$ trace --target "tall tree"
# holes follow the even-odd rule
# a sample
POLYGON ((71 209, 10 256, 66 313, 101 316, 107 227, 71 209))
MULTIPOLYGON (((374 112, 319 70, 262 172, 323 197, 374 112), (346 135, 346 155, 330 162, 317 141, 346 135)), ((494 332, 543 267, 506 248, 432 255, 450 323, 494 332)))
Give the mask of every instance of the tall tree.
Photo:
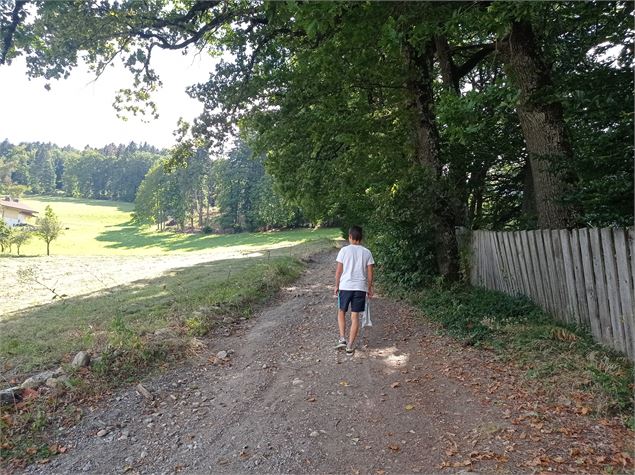
POLYGON ((55 189, 55 182, 56 178, 54 162, 51 153, 51 146, 48 144, 42 144, 38 147, 30 166, 29 174, 31 190, 35 193, 52 193, 55 189))

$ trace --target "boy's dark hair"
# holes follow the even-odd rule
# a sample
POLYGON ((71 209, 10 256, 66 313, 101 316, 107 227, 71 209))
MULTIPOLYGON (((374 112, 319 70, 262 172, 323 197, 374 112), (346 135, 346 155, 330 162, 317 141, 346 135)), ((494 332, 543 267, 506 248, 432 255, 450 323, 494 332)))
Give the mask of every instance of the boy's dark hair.
POLYGON ((363 233, 362 232, 362 228, 358 226, 352 226, 349 230, 349 235, 353 241, 357 241, 361 242, 362 240, 363 233))

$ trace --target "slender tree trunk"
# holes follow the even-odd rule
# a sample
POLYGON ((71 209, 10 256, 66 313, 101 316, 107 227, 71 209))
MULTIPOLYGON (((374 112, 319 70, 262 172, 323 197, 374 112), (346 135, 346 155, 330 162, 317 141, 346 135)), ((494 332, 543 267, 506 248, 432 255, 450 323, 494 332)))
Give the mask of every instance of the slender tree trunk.
POLYGON ((444 87, 454 92, 458 97, 460 94, 460 80, 456 66, 453 60, 448 42, 446 37, 442 35, 435 36, 435 47, 444 87))
MULTIPOLYGON (((457 160, 448 166, 447 175, 448 185, 452 192, 449 196, 451 203, 451 207, 454 214, 456 226, 464 226, 468 224, 468 207, 469 193, 467 185, 467 160, 457 160)), ((460 85, 461 73, 454 62, 449 44, 445 35, 437 35, 434 39, 434 47, 442 79, 443 87, 457 97, 461 96, 460 85)))
POLYGON ((430 41, 422 52, 407 48, 408 60, 410 72, 408 80, 408 87, 412 96, 413 107, 416 113, 416 158, 420 165, 427 169, 434 180, 437 190, 435 216, 437 223, 435 231, 435 252, 439 274, 451 282, 459 279, 459 273, 458 248, 455 233, 455 219, 454 210, 448 198, 449 194, 443 189, 447 184, 442 175, 442 169, 440 161, 440 140, 433 109, 434 99, 432 82, 433 78, 432 68, 434 48, 430 41))
POLYGON ((534 187, 530 161, 528 160, 523 170, 523 188, 522 211, 530 227, 534 227, 536 224, 536 202, 534 192, 534 187))
POLYGON ((51 255, 50 254, 50 242, 48 241, 46 242, 47 246, 47 256, 51 255))
POLYGON ((482 213, 482 204, 485 185, 485 181, 487 173, 487 168, 483 163, 482 167, 474 171, 471 176, 468 188, 472 190, 471 202, 470 202, 468 222, 472 229, 479 229, 482 213))
POLYGON ((525 20, 512 22, 510 37, 498 43, 505 61, 505 68, 510 81, 518 87, 520 95, 517 111, 524 138, 526 143, 531 169, 538 228, 566 228, 575 224, 575 210, 561 202, 562 193, 567 187, 566 178, 554 172, 550 163, 553 159, 564 164, 573 158, 572 148, 568 138, 564 121, 561 102, 546 96, 551 93, 552 84, 549 69, 542 59, 531 24, 525 20))

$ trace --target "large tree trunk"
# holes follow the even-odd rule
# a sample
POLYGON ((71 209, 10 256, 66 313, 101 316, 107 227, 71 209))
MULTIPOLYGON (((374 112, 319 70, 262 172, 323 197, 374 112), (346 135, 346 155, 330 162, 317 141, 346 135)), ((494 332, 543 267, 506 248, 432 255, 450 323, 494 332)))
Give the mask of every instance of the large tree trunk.
POLYGON ((434 211, 437 224, 435 231, 435 251, 438 270, 441 276, 450 281, 459 280, 459 268, 458 249, 455 232, 455 212, 449 198, 451 194, 446 190, 447 182, 443 177, 440 159, 440 140, 433 109, 434 99, 432 82, 433 78, 433 46, 430 42, 422 52, 407 48, 409 70, 408 87, 412 97, 412 104, 416 113, 416 122, 415 126, 416 134, 416 158, 419 164, 429 171, 435 182, 437 196, 435 197, 437 204, 434 211))
POLYGON ((520 89, 520 96, 517 111, 528 152, 532 176, 538 228, 566 228, 575 224, 575 211, 561 202, 562 192, 567 186, 566 179, 554 172, 550 162, 554 160, 567 162, 572 159, 573 155, 564 122, 561 103, 556 100, 547 98, 552 86, 549 69, 541 58, 541 54, 536 44, 532 26, 528 21, 514 21, 509 37, 499 43, 499 48, 504 52, 505 68, 510 81, 520 89))

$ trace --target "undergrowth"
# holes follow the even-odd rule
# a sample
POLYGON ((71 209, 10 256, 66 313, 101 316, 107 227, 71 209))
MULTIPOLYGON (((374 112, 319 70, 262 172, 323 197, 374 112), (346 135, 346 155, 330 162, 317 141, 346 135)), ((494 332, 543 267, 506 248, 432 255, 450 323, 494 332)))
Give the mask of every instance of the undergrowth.
POLYGON ((583 328, 556 322, 548 314, 524 297, 513 297, 499 292, 462 285, 452 287, 434 286, 409 296, 424 315, 441 324, 446 332, 467 344, 492 350, 499 358, 512 362, 524 370, 526 380, 531 384, 538 382, 550 387, 556 395, 560 391, 582 391, 592 396, 594 411, 597 415, 621 415, 627 424, 633 429, 633 365, 626 357, 593 342, 589 332, 583 328))

